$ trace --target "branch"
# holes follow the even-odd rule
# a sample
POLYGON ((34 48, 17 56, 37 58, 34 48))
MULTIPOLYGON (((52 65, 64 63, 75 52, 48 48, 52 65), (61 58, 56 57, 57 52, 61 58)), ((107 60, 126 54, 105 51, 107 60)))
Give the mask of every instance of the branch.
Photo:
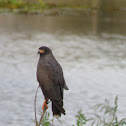
POLYGON ((47 110, 43 110, 43 112, 40 119, 38 126, 40 126, 41 122, 46 111, 47 110))
POLYGON ((41 122, 46 111, 47 110, 43 110, 43 112, 40 119, 39 123, 37 122, 36 109, 36 102, 37 94, 39 87, 38 85, 38 87, 35 94, 34 107, 35 116, 35 120, 36 126, 40 126, 41 122))
POLYGON ((37 94, 39 87, 38 85, 38 87, 35 94, 34 107, 35 116, 35 120, 36 126, 37 126, 38 123, 37 122, 36 109, 36 102, 37 94))

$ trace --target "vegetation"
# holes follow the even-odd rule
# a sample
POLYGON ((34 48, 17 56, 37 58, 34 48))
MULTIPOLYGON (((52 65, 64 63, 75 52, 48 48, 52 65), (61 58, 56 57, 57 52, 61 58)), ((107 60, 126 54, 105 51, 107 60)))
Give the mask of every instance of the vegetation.
POLYGON ((19 13, 28 14, 40 14, 44 13, 44 10, 46 10, 46 14, 48 13, 52 15, 53 13, 53 15, 56 14, 54 15, 60 14, 66 10, 68 12, 69 9, 65 9, 68 8, 72 8, 74 14, 74 10, 76 10, 78 12, 89 11, 87 12, 94 10, 106 11, 110 11, 111 13, 111 11, 120 10, 121 8, 121 3, 123 2, 109 2, 111 3, 119 4, 119 7, 114 6, 114 4, 112 6, 112 4, 110 5, 109 3, 104 5, 100 5, 96 6, 97 2, 96 1, 96 5, 95 3, 93 7, 92 4, 92 2, 90 2, 80 5, 74 5, 58 4, 59 5, 51 3, 49 4, 47 4, 43 1, 45 0, 35 0, 37 1, 33 4, 32 2, 26 2, 26 0, 0 0, 0 13, 14 13, 21 14, 19 13), (58 11, 61 11, 59 12, 57 12, 57 10, 54 9, 58 9, 58 11), (52 12, 53 11, 55 12, 52 12))
MULTIPOLYGON (((89 120, 90 122, 90 119, 86 119, 88 118, 83 114, 81 109, 77 112, 79 113, 75 116, 76 118, 76 124, 77 126, 81 126, 85 125, 89 120)), ((75 126, 74 124, 73 126, 75 126)))
MULTIPOLYGON (((87 5, 66 5, 62 4, 58 5, 54 4, 47 4, 42 0, 38 0, 38 2, 34 3, 35 4, 31 3, 25 2, 25 0, 0 0, 0 11, 1 13, 5 12, 9 13, 7 12, 11 13, 9 12, 13 13, 17 13, 20 14, 18 13, 29 14, 39 14, 44 13, 42 12, 46 9, 51 9, 56 8, 60 9, 65 8, 73 8, 75 9, 80 8, 84 10, 86 10, 90 8, 91 9, 98 9, 96 8, 92 8, 87 5)), ((53 12, 56 13, 58 12, 53 12)))
MULTIPOLYGON (((46 112, 45 113, 43 117, 40 125, 43 126, 50 126, 51 125, 51 121, 49 119, 50 114, 46 112)), ((42 114, 42 112, 39 113, 42 114)))
POLYGON ((42 1, 44 0, 39 0, 36 4, 30 3, 28 3, 23 0, 0 0, 0 6, 1 12, 4 11, 4 13, 6 9, 7 12, 18 13, 33 13, 31 14, 36 13, 40 13, 44 10, 43 9, 47 8, 47 5, 42 1))
POLYGON ((106 99, 104 104, 98 104, 93 107, 95 110, 98 110, 98 108, 100 113, 98 114, 96 114, 98 113, 92 114, 96 117, 90 120, 93 120, 92 125, 93 126, 93 125, 102 126, 121 126, 126 125, 126 118, 121 119, 120 121, 118 120, 117 111, 118 106, 117 101, 118 101, 118 97, 116 95, 115 102, 114 106, 112 106, 110 105, 108 100, 106 99))
MULTIPOLYGON (((114 106, 112 106, 110 105, 108 100, 106 98, 105 103, 102 104, 98 104, 93 107, 95 113, 94 113, 89 116, 94 116, 91 118, 89 118, 85 116, 82 112, 82 110, 79 110, 76 116, 76 125, 72 125, 75 126, 87 126, 88 123, 88 125, 90 124, 92 126, 125 126, 126 124, 126 118, 124 118, 120 120, 118 118, 117 113, 118 103, 117 105, 118 101, 118 97, 116 97, 115 100, 114 106)), ((41 123, 41 126, 51 126, 51 121, 49 119, 49 113, 45 112, 47 113, 45 114, 43 119, 41 123)))

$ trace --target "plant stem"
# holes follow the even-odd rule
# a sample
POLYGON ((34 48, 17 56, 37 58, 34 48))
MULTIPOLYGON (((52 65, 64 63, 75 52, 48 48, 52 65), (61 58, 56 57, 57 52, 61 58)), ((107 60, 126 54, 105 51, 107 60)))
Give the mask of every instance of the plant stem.
POLYGON ((37 122, 36 109, 36 102, 37 94, 39 87, 38 85, 38 87, 35 94, 34 106, 35 118, 36 126, 37 126, 38 123, 37 122))
POLYGON ((40 126, 42 119, 46 111, 47 110, 43 110, 43 112, 40 119, 39 124, 36 126, 40 126))

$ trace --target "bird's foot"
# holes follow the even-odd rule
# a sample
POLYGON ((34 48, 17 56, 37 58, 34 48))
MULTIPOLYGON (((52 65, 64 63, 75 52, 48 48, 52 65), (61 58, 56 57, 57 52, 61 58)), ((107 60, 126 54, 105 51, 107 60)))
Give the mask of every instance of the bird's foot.
POLYGON ((48 105, 47 107, 48 101, 46 99, 45 100, 42 106, 43 111, 47 109, 48 109, 48 105))

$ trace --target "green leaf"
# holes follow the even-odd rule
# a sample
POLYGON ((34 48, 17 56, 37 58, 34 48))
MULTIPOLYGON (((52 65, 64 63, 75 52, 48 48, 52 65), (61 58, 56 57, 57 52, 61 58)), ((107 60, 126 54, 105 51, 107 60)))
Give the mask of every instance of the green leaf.
POLYGON ((115 105, 117 105, 118 97, 119 96, 116 96, 115 101, 115 105))

